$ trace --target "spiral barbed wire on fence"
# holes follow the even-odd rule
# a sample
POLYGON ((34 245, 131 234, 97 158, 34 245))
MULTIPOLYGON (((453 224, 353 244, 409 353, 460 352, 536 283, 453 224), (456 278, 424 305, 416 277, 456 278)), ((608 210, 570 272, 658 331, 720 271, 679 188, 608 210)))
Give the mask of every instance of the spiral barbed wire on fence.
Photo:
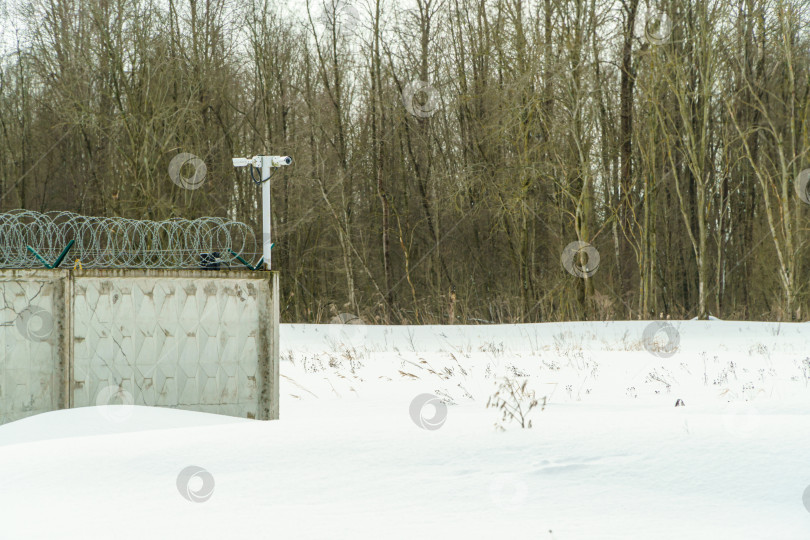
POLYGON ((46 260, 55 261, 72 239, 76 241, 68 255, 67 261, 79 260, 83 268, 198 268, 217 259, 219 264, 242 266, 231 252, 249 261, 254 261, 259 251, 253 230, 245 223, 217 217, 191 219, 175 218, 163 221, 136 220, 118 217, 90 217, 68 212, 55 212, 41 213, 25 210, 0 213, 0 268, 36 268, 44 266, 28 249, 28 245, 46 260))

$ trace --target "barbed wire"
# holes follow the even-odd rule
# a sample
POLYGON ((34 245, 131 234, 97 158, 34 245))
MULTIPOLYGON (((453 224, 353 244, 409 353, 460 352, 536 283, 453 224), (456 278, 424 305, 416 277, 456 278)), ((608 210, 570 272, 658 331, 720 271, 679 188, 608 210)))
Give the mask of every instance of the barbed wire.
POLYGON ((90 217, 68 212, 54 212, 42 213, 26 210, 15 210, 0 214, 0 268, 42 268, 43 264, 29 247, 47 261, 54 262, 71 242, 75 241, 66 258, 63 267, 78 259, 83 268, 196 268, 234 265, 242 267, 236 256, 254 262, 260 250, 253 231, 247 224, 218 217, 207 217, 196 219, 175 218, 163 221, 136 220, 118 217, 90 217))

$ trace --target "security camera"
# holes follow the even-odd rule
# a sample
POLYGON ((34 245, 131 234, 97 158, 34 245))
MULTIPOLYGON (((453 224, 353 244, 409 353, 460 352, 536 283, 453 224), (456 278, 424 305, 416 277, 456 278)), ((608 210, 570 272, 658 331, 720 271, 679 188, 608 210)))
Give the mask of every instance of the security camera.
POLYGON ((233 158, 232 160, 234 168, 235 167, 243 167, 253 163, 253 160, 248 158, 233 158))
POLYGON ((233 158, 232 161, 234 167, 242 167, 250 165, 257 168, 261 168, 263 164, 267 165, 274 168, 290 165, 292 161, 291 157, 287 156, 255 156, 252 158, 233 158))
POLYGON ((291 157, 287 156, 269 156, 271 163, 271 167, 277 167, 291 165, 292 161, 291 157))
MULTIPOLYGON (((258 186, 261 186, 262 194, 262 238, 263 258, 255 268, 241 259, 240 260, 253 271, 263 264, 268 271, 271 267, 271 250, 274 244, 270 241, 271 225, 270 204, 271 192, 270 180, 273 174, 272 169, 293 164, 290 156, 264 156, 255 156, 251 158, 242 158, 236 157, 232 159, 233 167, 244 167, 249 166, 251 180, 258 186), (254 169, 259 170, 261 174, 259 179, 254 178, 254 169)), ((212 264, 210 255, 208 259, 201 260, 201 264, 212 264)), ((216 258, 212 263, 217 264, 216 258)))

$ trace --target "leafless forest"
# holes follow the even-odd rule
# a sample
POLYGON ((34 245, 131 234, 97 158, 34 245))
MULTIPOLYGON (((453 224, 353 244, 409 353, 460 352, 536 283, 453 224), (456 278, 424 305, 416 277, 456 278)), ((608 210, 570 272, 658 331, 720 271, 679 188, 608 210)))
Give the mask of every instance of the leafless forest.
POLYGON ((437 0, 313 0, 287 4, 278 0, 36 0, 0 5, 0 209, 55 210, 153 220, 211 215, 240 219, 260 230, 260 192, 243 169, 232 168, 231 157, 266 153, 291 155, 296 162, 272 177, 274 268, 282 272, 282 313, 285 321, 323 322, 340 312, 356 313, 368 322, 411 323, 537 322, 559 320, 716 317, 791 321, 807 319, 810 149, 810 2, 803 0, 437 0), (208 167, 200 189, 184 189, 169 178, 168 163, 182 151, 199 156, 208 167), (577 251, 571 273, 562 262, 568 245, 577 241, 591 244, 589 257, 577 251))

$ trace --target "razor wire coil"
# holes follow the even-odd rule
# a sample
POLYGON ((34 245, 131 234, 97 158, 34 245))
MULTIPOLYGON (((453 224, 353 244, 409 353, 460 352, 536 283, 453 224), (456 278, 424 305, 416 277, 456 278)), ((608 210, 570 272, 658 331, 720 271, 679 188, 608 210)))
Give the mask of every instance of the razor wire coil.
POLYGON ((215 253, 218 264, 227 266, 233 264, 240 266, 236 255, 253 262, 259 251, 254 231, 245 223, 218 217, 206 217, 195 219, 174 218, 163 221, 136 220, 118 217, 91 217, 68 212, 54 212, 42 213, 26 210, 15 210, 0 214, 0 268, 41 268, 44 264, 27 248, 30 247, 46 260, 54 261, 72 240, 76 241, 67 256, 67 261, 80 260, 83 268, 200 268, 206 260, 213 261, 215 253))

